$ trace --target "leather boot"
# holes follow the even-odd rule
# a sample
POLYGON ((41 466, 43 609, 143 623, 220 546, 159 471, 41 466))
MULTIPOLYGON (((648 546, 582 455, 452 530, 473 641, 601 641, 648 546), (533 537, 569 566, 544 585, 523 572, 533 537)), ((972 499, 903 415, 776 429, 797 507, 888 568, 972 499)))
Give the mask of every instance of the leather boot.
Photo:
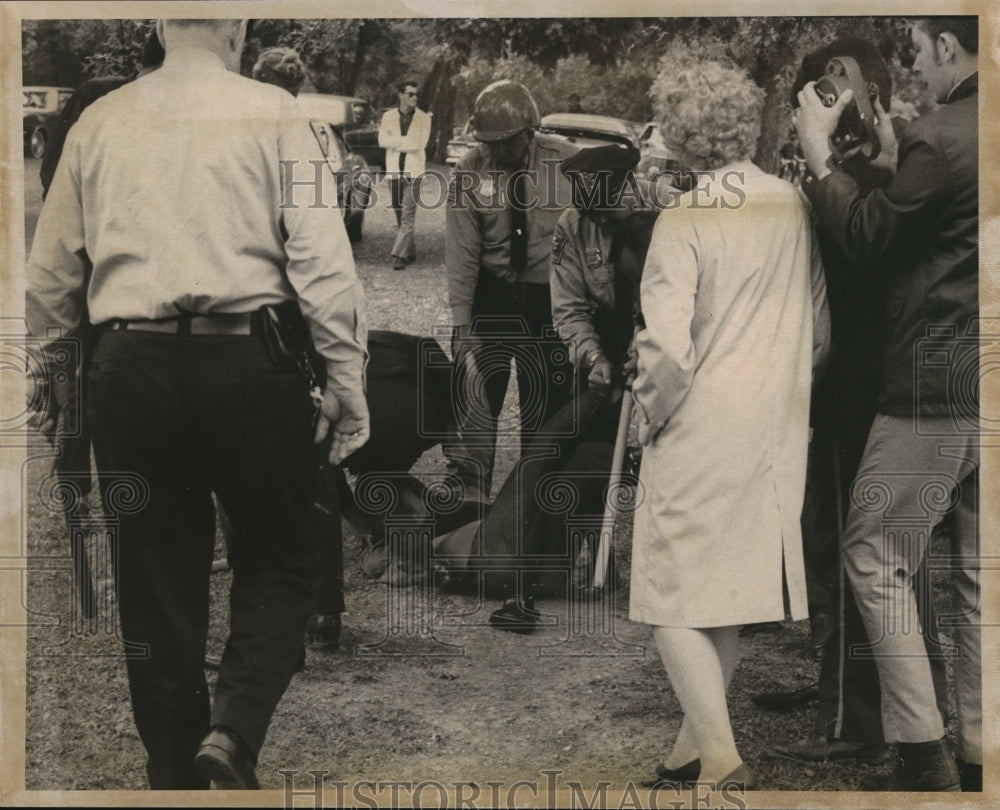
POLYGON ((921 743, 898 743, 899 760, 895 771, 887 777, 878 777, 864 785, 869 790, 929 792, 960 792, 960 777, 955 758, 950 749, 945 738, 939 740, 921 743))

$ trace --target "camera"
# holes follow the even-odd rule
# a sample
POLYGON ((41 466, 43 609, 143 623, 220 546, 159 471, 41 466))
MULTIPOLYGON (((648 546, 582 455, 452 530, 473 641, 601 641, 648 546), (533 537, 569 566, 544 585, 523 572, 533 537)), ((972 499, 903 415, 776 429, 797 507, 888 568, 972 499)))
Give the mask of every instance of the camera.
POLYGON ((815 89, 824 106, 832 107, 840 96, 849 88, 853 90, 853 100, 845 110, 831 139, 831 146, 841 159, 857 147, 864 159, 873 160, 878 156, 881 147, 875 127, 875 115, 872 101, 878 97, 879 89, 875 82, 866 81, 856 60, 850 57, 835 57, 828 61, 825 74, 815 83, 815 89))

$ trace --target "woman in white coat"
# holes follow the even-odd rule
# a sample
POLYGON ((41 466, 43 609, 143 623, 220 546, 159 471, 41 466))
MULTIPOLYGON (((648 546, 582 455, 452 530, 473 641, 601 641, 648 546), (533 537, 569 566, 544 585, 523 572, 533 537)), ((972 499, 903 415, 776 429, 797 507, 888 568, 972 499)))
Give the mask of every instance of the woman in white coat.
POLYGON ((657 220, 644 271, 640 297, 647 328, 637 337, 638 373, 634 389, 644 450, 632 556, 630 619, 654 626, 654 639, 685 716, 674 746, 657 771, 661 782, 739 784, 751 790, 757 781, 736 750, 725 695, 737 663, 739 625, 784 619, 783 575, 793 619, 807 617, 800 526, 808 441, 808 411, 813 367, 824 357, 829 341, 829 318, 822 269, 805 200, 793 186, 761 171, 750 160, 759 135, 763 92, 739 71, 704 62, 690 68, 663 74, 657 83, 660 128, 665 142, 696 175, 698 184, 657 220))

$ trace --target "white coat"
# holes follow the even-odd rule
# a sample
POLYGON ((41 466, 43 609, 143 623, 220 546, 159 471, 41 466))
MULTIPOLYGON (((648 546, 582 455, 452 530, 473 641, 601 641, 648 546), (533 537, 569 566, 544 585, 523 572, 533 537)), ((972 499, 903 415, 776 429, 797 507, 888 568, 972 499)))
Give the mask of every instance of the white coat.
POLYGON ((630 619, 662 626, 711 627, 780 620, 785 617, 782 581, 783 568, 793 619, 807 617, 800 519, 804 492, 808 439, 808 416, 813 366, 821 362, 829 347, 829 315, 823 271, 805 198, 794 187, 745 162, 718 169, 714 180, 681 197, 679 207, 664 211, 657 221, 644 270, 640 296, 647 327, 638 337, 639 371, 634 390, 644 448, 633 540, 630 619))
POLYGON ((401 132, 399 108, 393 108, 384 113, 380 123, 378 138, 379 146, 386 149, 386 171, 391 176, 399 174, 400 153, 406 153, 405 170, 404 174, 413 178, 421 177, 425 171, 425 152, 431 129, 431 116, 419 109, 415 109, 410 126, 405 137, 401 132))

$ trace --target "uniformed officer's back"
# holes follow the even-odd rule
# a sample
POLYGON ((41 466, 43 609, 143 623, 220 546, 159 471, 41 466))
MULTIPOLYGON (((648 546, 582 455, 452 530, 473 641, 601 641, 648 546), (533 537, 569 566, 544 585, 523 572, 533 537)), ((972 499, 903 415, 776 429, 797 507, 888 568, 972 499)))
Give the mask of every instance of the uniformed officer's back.
POLYGON ((317 443, 334 427, 329 459, 335 464, 362 445, 369 432, 363 388, 366 330, 362 295, 340 211, 312 206, 313 198, 284 200, 282 162, 307 169, 295 179, 312 180, 324 162, 320 145, 289 93, 236 76, 247 22, 235 20, 172 20, 157 23, 167 55, 162 69, 111 93, 90 107, 72 129, 42 210, 29 262, 26 310, 32 333, 44 338, 56 327, 72 333, 94 325, 86 394, 95 456, 106 510, 118 519, 117 599, 123 637, 146 652, 126 659, 135 724, 147 753, 147 776, 153 789, 257 788, 255 767, 271 718, 300 658, 306 623, 314 609, 318 543, 317 443), (230 630, 211 703, 204 668, 208 612, 208 572, 215 544, 213 492, 233 523, 227 555, 233 572, 230 600, 230 630), (122 475, 137 494, 128 509, 116 510, 122 475), (304 374, 302 358, 313 348, 325 366, 304 374), (319 413, 309 394, 326 372, 319 413))

